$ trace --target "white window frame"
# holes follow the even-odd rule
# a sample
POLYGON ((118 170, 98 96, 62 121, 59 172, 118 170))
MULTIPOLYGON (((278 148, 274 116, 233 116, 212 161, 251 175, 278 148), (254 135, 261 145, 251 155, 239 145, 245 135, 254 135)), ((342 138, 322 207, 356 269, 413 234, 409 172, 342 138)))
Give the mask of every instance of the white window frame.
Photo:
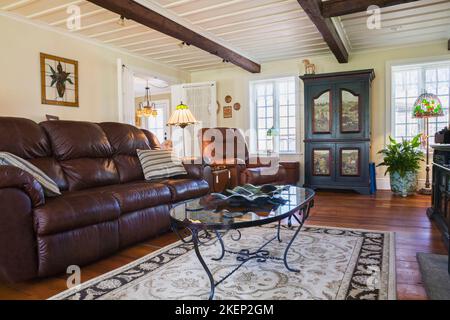
MULTIPOLYGON (((385 144, 389 144, 389 136, 394 136, 395 132, 395 113, 393 92, 394 90, 394 82, 392 78, 393 72, 394 67, 403 67, 407 68, 409 66, 411 67, 415 65, 425 65, 430 64, 430 65, 450 63, 450 55, 446 55, 442 56, 438 56, 426 58, 418 58, 399 60, 386 61, 385 74, 385 113, 386 117, 384 135, 385 144)), ((432 149, 429 150, 432 152, 432 149)))
MULTIPOLYGON (((258 125, 257 108, 255 102, 257 100, 255 86, 259 83, 275 82, 286 80, 294 80, 295 86, 295 121, 296 125, 295 127, 296 131, 295 136, 296 143, 295 144, 295 151, 291 152, 279 152, 279 139, 275 139, 275 144, 274 148, 275 152, 284 155, 300 155, 301 147, 300 141, 301 131, 301 125, 299 121, 301 117, 300 91, 300 87, 299 80, 297 75, 283 75, 281 76, 276 76, 255 80, 249 81, 249 94, 250 116, 250 126, 251 130, 250 141, 250 151, 252 155, 268 155, 264 152, 258 150, 258 125)), ((280 120, 279 113, 279 106, 278 95, 276 92, 277 88, 276 84, 274 87, 274 108, 273 123, 275 128, 279 129, 280 120)))

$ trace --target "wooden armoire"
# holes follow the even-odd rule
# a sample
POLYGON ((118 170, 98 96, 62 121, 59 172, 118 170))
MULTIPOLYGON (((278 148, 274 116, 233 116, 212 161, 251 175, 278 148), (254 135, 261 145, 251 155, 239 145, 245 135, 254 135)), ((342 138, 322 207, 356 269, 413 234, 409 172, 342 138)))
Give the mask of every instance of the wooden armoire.
POLYGON ((310 75, 306 75, 299 77, 304 81, 305 113, 305 186, 317 189, 351 189, 363 194, 370 194, 369 163, 370 159, 371 123, 371 83, 375 77, 374 69, 366 70, 310 75))

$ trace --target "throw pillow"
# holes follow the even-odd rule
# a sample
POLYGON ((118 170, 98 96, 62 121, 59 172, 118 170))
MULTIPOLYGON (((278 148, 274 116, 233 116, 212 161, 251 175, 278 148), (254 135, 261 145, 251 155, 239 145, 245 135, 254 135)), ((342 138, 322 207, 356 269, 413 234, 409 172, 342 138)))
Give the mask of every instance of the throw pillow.
POLYGON ((139 150, 138 148, 137 152, 143 171, 146 180, 148 181, 158 179, 165 178, 182 175, 186 175, 187 173, 181 161, 172 151, 168 150, 139 150))
POLYGON ((42 171, 38 168, 29 162, 13 154, 6 152, 0 152, 0 165, 5 165, 14 166, 19 168, 33 176, 42 186, 47 197, 53 197, 61 195, 61 193, 56 183, 42 171))

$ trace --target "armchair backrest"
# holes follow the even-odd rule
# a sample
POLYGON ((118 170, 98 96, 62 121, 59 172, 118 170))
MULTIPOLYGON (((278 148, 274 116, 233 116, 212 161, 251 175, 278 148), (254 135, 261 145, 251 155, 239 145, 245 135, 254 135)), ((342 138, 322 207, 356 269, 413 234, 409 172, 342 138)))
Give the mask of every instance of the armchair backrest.
POLYGON ((211 159, 213 164, 237 164, 235 163, 247 164, 249 160, 249 154, 248 147, 244 135, 240 129, 234 128, 216 127, 218 128, 204 128, 199 131, 199 139, 201 146, 202 157, 211 159))

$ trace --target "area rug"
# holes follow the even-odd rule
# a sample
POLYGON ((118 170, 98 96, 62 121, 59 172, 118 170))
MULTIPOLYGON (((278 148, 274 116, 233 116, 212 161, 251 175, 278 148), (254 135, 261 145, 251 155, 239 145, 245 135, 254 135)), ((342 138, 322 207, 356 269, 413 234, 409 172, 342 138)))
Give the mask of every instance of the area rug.
MULTIPOLYGON (((306 300, 384 300, 396 298, 394 233, 364 230, 307 226, 302 229, 289 251, 288 260, 291 267, 299 269, 299 273, 287 271, 282 259, 268 259, 264 262, 253 260, 249 261, 238 270, 233 272, 238 263, 234 254, 226 254, 222 261, 213 261, 221 252, 219 243, 216 238, 199 247, 216 280, 230 276, 216 287, 215 299, 264 300, 269 299, 306 300)), ((180 241, 129 264, 57 295, 50 299, 91 300, 156 300, 160 299, 181 300, 208 299, 210 286, 208 278, 197 258, 191 244, 185 244, 180 241)), ((230 252, 244 248, 255 249, 276 234, 276 225, 243 229, 240 241, 231 240, 237 237, 231 232, 224 237, 226 247, 230 252)), ((272 257, 282 257, 287 244, 295 231, 283 226, 281 234, 283 242, 273 241, 265 249, 269 250, 272 257)))
POLYGON ((428 298, 432 300, 450 300, 450 275, 448 272, 448 256, 444 255, 431 254, 423 253, 418 253, 417 257, 419 264, 423 282, 427 293, 428 298))

